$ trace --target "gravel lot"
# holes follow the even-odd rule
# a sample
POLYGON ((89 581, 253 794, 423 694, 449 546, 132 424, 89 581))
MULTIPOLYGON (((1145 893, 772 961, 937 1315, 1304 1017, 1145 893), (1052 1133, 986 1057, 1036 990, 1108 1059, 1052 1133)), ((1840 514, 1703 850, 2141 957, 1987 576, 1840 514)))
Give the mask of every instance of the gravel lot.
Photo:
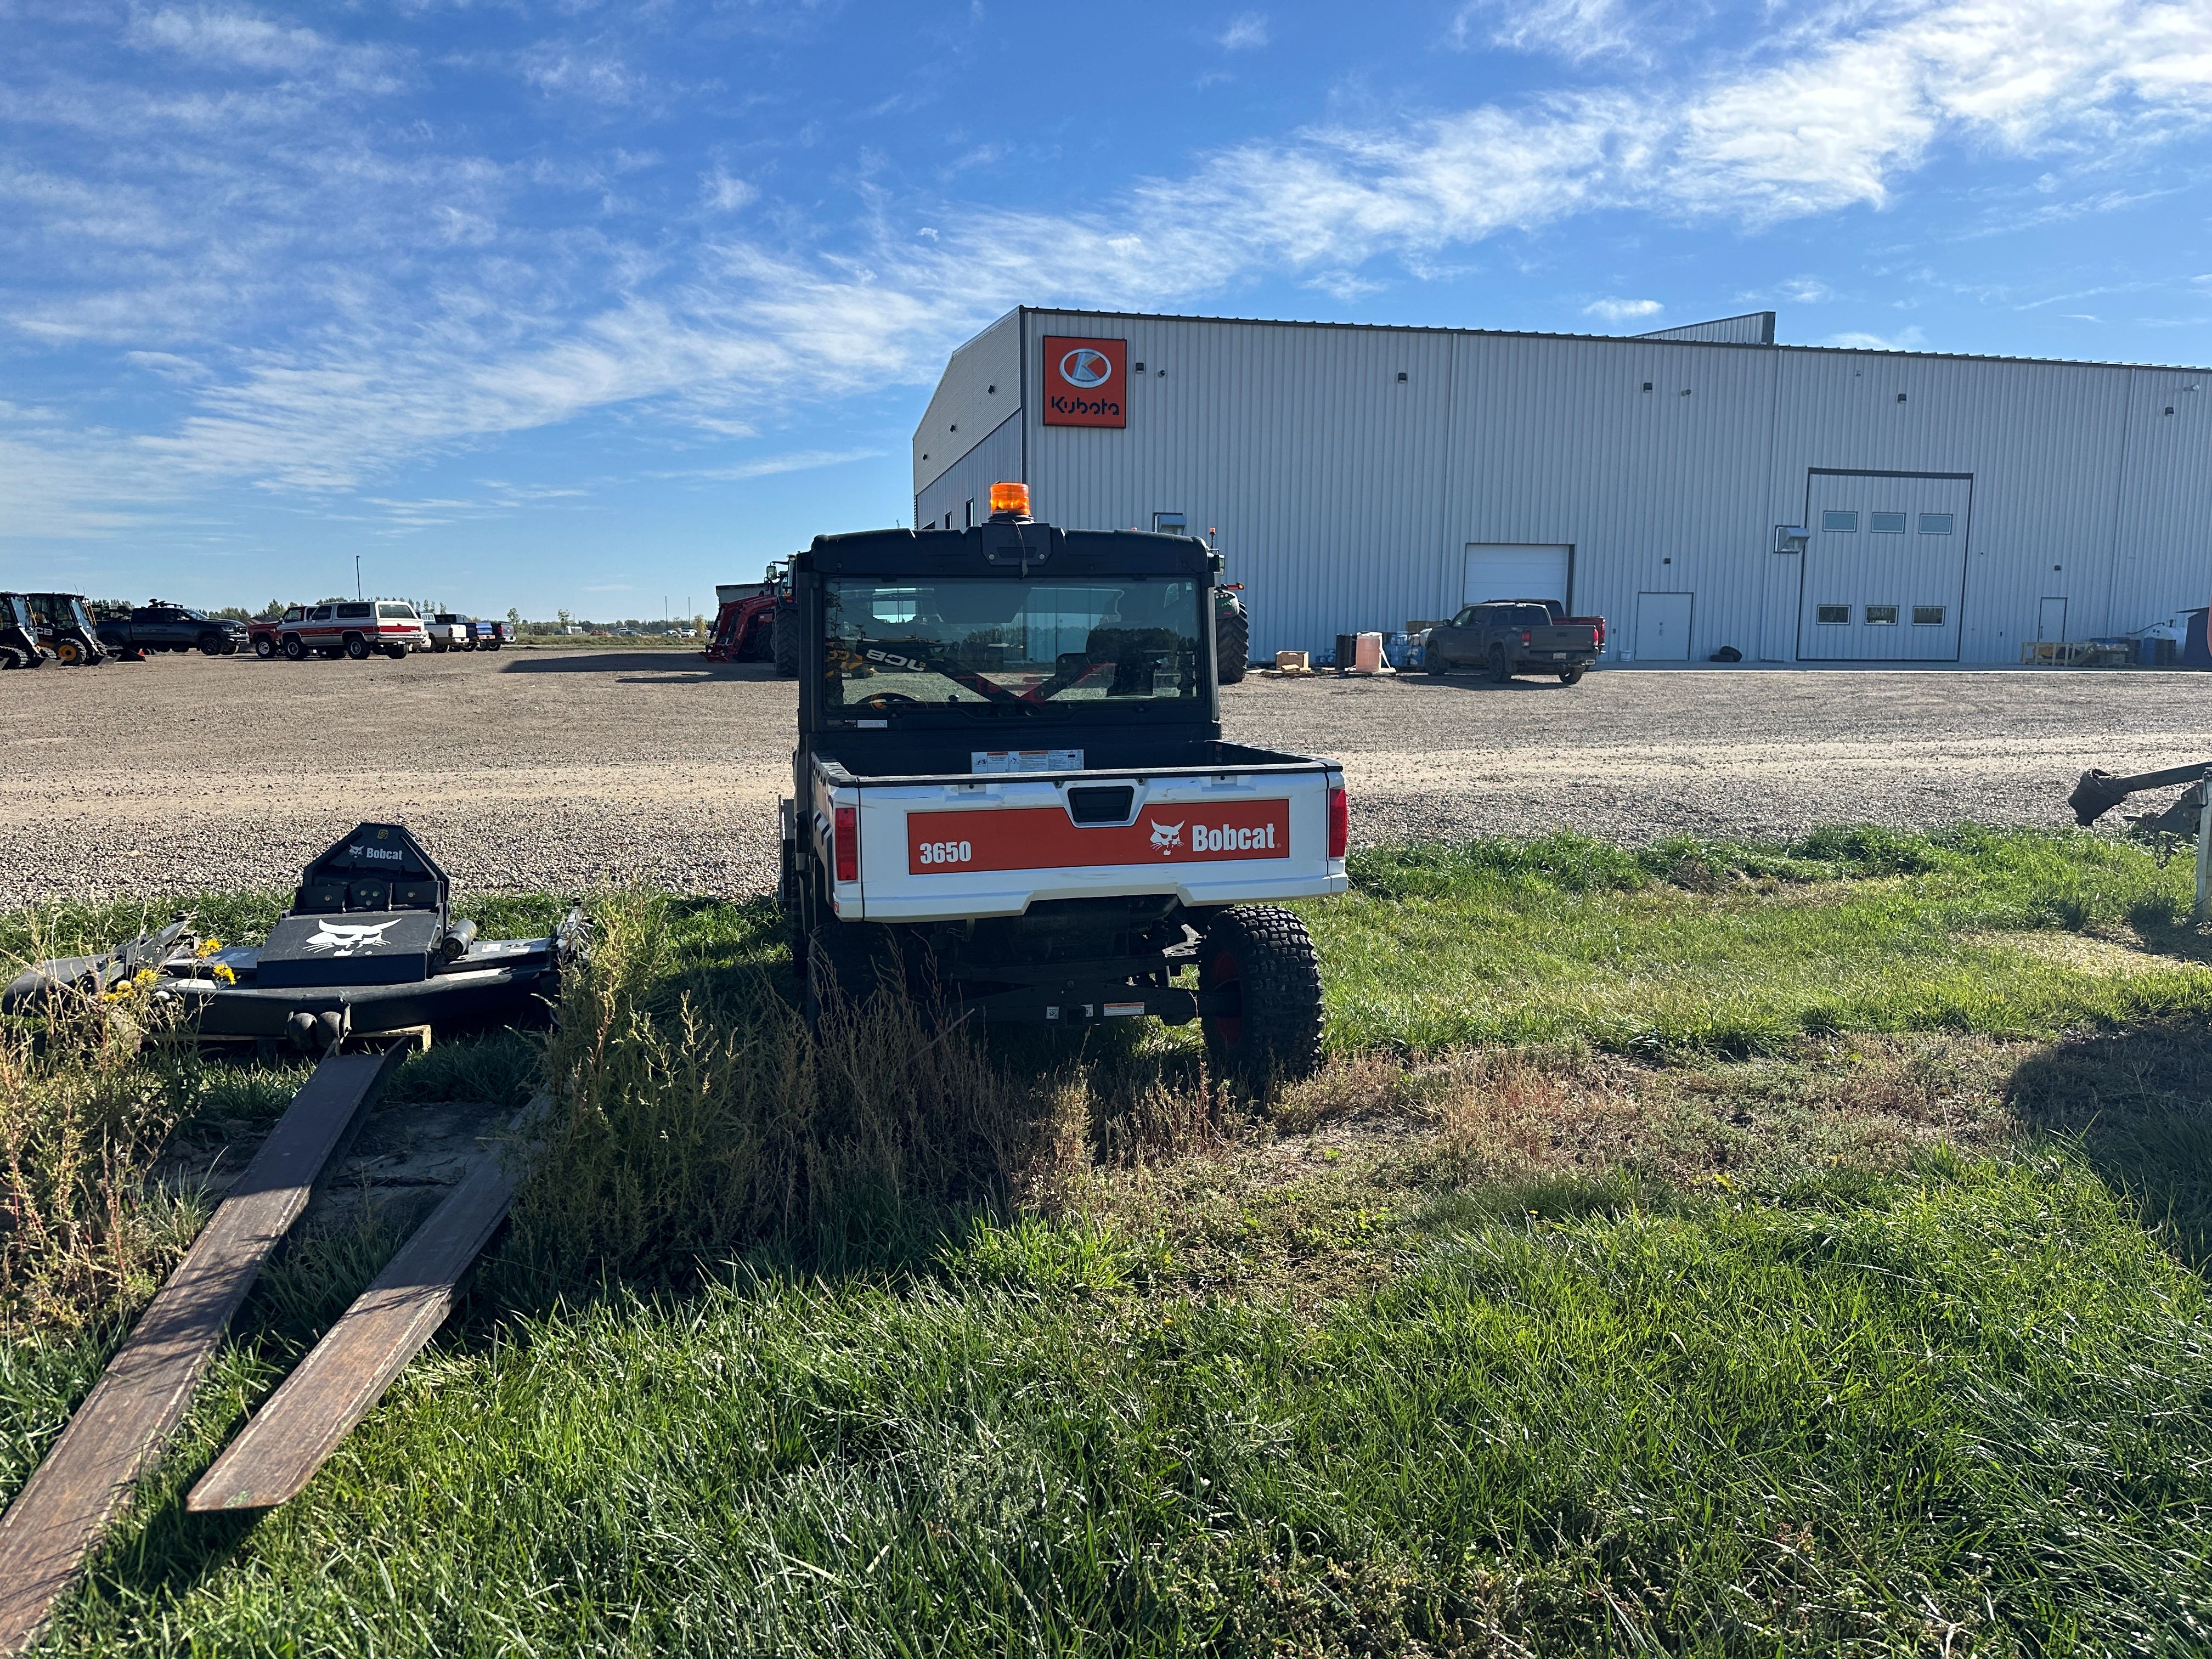
MULTIPOLYGON (((643 877, 691 890, 738 894, 773 886, 775 799, 787 785, 794 691, 762 669, 661 653, 533 651, 297 664, 192 657, 9 675, 0 682, 8 768, 0 781, 0 902, 290 884, 307 859, 362 818, 405 819, 465 888, 575 887, 643 877)), ((1546 831, 1565 825, 1633 841, 1674 833, 1779 833, 1837 820, 1926 826, 1960 818, 2050 824, 2069 822, 2063 798, 2083 768, 2140 769, 2212 755, 2212 676, 2137 672, 1741 670, 1601 672, 1571 690, 1548 681, 1253 679, 1224 692, 1224 721, 1236 738, 1342 758, 1351 783, 1358 840, 1546 831)))

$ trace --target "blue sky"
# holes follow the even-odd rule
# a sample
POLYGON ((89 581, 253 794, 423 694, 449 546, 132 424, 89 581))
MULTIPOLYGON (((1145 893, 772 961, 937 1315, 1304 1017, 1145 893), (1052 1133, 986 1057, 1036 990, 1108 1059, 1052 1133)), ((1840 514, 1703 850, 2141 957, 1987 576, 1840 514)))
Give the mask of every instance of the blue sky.
POLYGON ((386 0, 302 9, 0 0, 0 584, 221 605, 349 590, 358 553, 370 588, 483 611, 644 616, 693 606, 818 532, 894 522, 911 513, 906 441, 949 349, 1017 302, 1604 333, 1773 307, 1784 341, 2192 364, 2211 360, 2212 5, 1952 0, 1786 8, 1576 0, 1393 5, 1018 7, 999 3, 525 4, 386 0))

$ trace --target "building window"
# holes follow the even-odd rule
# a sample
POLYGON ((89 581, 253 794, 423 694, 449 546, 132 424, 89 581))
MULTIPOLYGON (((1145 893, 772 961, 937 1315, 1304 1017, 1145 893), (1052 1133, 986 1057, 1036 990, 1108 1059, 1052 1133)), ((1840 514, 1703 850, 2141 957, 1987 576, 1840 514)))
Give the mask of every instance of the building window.
POLYGON ((1925 535, 1948 535, 1953 533, 1954 514, 1925 513, 1919 515, 1918 526, 1920 533, 1925 535))
POLYGON ((1894 605, 1869 605, 1865 607, 1864 618, 1868 625, 1896 625, 1899 616, 1899 607, 1894 605))
POLYGON ((1856 533, 1858 514, 1854 511, 1826 510, 1822 514, 1822 528, 1824 532, 1856 533))
POLYGON ((975 502, 973 498, 968 498, 965 503, 964 515, 965 522, 964 527, 973 527, 974 524, 973 512, 975 502))
POLYGON ((1850 620, 1850 607, 1846 605, 1820 605, 1816 611, 1816 619, 1819 623, 1840 625, 1848 623, 1850 620))
POLYGON ((1947 612, 1946 607, 1939 605, 1917 605, 1912 608, 1912 623, 1917 626, 1941 627, 1944 624, 1947 612))
POLYGON ((1869 526, 1870 532, 1904 534, 1906 529, 1907 514, 1901 513, 1870 513, 1869 526))

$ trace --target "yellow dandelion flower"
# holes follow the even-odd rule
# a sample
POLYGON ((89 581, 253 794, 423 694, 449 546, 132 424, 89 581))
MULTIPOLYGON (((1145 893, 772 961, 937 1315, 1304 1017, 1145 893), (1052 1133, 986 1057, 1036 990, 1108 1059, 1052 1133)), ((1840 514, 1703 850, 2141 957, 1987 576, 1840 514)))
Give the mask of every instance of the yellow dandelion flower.
POLYGON ((227 964, 216 964, 211 970, 212 977, 225 984, 236 984, 236 975, 234 969, 227 964))
POLYGON ((196 949, 196 955, 202 959, 212 955, 224 948, 223 942, 218 938, 210 937, 201 941, 196 949))

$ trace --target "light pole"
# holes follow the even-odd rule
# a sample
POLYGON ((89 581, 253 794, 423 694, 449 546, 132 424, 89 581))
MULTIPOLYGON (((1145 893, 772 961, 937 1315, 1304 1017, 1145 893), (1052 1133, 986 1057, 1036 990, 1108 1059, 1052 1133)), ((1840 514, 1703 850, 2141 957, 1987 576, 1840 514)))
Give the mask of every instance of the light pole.
POLYGON ((356 569, 356 597, 357 600, 362 598, 361 555, 355 555, 355 560, 356 569))

